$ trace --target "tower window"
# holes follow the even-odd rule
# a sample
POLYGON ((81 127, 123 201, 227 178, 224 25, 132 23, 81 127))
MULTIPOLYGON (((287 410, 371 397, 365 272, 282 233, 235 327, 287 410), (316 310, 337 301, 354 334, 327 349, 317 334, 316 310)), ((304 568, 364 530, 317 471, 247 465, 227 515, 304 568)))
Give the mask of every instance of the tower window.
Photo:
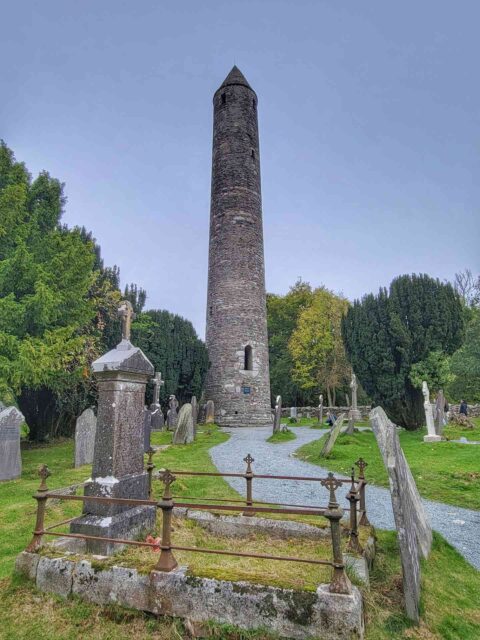
POLYGON ((244 370, 252 371, 253 367, 253 359, 252 348, 249 344, 245 347, 244 354, 244 370))
POLYGON ((251 151, 251 155, 252 159, 255 159, 255 151, 253 148, 251 151))
POLYGON ((209 314, 211 317, 213 312, 213 308, 211 305, 209 308, 209 314))
POLYGON ((252 103, 253 108, 256 108, 256 100, 254 99, 253 98, 252 103))
POLYGON ((224 93, 221 94, 221 99, 222 105, 226 104, 226 94, 224 93))

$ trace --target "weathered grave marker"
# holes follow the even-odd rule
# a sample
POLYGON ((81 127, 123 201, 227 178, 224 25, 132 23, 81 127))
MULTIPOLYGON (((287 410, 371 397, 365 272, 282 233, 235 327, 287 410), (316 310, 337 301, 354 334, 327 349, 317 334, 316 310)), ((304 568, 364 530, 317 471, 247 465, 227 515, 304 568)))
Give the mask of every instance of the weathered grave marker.
POLYGON ((197 431, 198 417, 198 404, 196 396, 195 395, 191 397, 192 413, 192 417, 193 423, 194 431, 195 435, 197 431))
POLYGON ((437 442, 441 440, 441 436, 436 433, 433 415, 432 404, 431 406, 430 399, 429 390, 426 381, 423 381, 422 386, 422 390, 424 397, 424 408, 426 421, 427 431, 427 435, 423 437, 424 442, 437 442))
POLYGON ((318 423, 321 424, 323 423, 323 396, 321 393, 319 396, 318 416, 318 423))
POLYGON ((21 476, 22 468, 20 445, 20 426, 25 421, 22 413, 15 407, 11 406, 0 411, 0 481, 14 479, 21 476))
POLYGON ((297 407, 291 407, 290 410, 290 418, 295 419, 297 419, 297 407))
POLYGON ((169 408, 167 412, 167 426, 168 430, 174 430, 177 425, 178 415, 177 410, 178 412, 179 403, 174 394, 169 396, 169 408))
POLYGON ((143 419, 144 447, 144 452, 147 453, 150 449, 151 432, 152 420, 152 416, 150 411, 146 406, 144 408, 143 419))
POLYGON ((273 432, 274 433, 279 432, 281 429, 281 423, 282 403, 282 399, 280 395, 278 395, 276 399, 276 404, 274 413, 273 432))
POLYGON ((97 422, 97 418, 92 408, 86 408, 76 421, 75 434, 75 468, 79 467, 86 464, 92 464, 94 456, 94 448, 97 422))
POLYGON ((443 390, 440 389, 437 394, 435 405, 435 431, 437 436, 441 437, 443 433, 444 424, 445 416, 445 399, 444 395, 443 390))
POLYGON ((340 432, 345 417, 345 413, 342 413, 336 420, 327 436, 326 440, 320 453, 320 457, 324 457, 328 456, 332 449, 340 432))
POLYGON ((153 392, 153 400, 149 407, 151 414, 151 431, 160 431, 165 427, 164 418, 160 403, 159 402, 160 387, 164 385, 164 381, 163 381, 161 376, 161 372, 157 372, 151 381, 154 387, 153 392))
POLYGON ((352 371, 350 386, 352 392, 352 396, 351 413, 353 421, 361 421, 361 414, 358 409, 357 396, 357 390, 358 386, 356 376, 352 371))
POLYGON ((195 434, 194 429, 192 411, 192 406, 190 403, 186 403, 181 407, 178 418, 178 424, 174 433, 172 442, 175 444, 188 444, 194 441, 195 434))
POLYGON ((215 409, 213 400, 208 400, 206 404, 206 411, 205 424, 211 424, 215 422, 215 409))
POLYGON ((390 422, 382 407, 376 407, 370 414, 371 423, 386 468, 389 476, 392 505, 398 537, 403 574, 403 582, 406 612, 409 618, 415 621, 419 621, 420 582, 420 566, 419 559, 421 554, 425 559, 429 554, 432 541, 432 532, 413 477, 400 445, 396 427, 390 422))

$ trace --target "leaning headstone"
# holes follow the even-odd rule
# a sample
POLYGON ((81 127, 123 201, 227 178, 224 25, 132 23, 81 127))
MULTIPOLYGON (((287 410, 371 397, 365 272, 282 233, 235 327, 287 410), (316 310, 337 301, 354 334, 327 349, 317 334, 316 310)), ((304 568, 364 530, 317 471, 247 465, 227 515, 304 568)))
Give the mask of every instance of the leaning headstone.
POLYGON ((358 409, 357 398, 357 384, 356 375, 352 372, 350 387, 352 392, 352 396, 351 415, 353 421, 361 421, 361 414, 358 409))
POLYGON ((345 413, 342 413, 336 420, 327 436, 326 440, 322 449, 320 453, 320 457, 325 457, 329 455, 340 433, 341 428, 345 417, 345 413))
POLYGON ((321 393, 319 396, 318 416, 318 423, 321 424, 323 423, 323 396, 321 393))
POLYGON ((444 424, 445 420, 445 398, 442 390, 438 390, 435 406, 435 431, 437 436, 441 437, 443 433, 444 424))
POLYGON ((12 406, 4 409, 0 412, 0 481, 15 479, 21 476, 22 468, 20 445, 20 426, 25 420, 23 414, 15 407, 12 406))
POLYGON ((273 433, 279 432, 281 429, 281 423, 282 403, 282 399, 280 395, 278 395, 276 399, 276 404, 274 414, 273 429, 273 433))
POLYGON ((423 437, 424 442, 437 442, 441 440, 441 436, 436 433, 433 414, 432 405, 430 402, 430 398, 428 386, 425 380, 422 384, 422 392, 424 396, 424 408, 426 421, 427 431, 427 435, 423 437))
POLYGON ((432 532, 413 477, 400 445, 397 430, 390 421, 381 407, 377 407, 370 412, 371 423, 386 468, 389 476, 392 505, 398 537, 402 567, 403 579, 403 587, 406 611, 409 618, 415 621, 419 621, 420 583, 420 556, 428 557, 432 542, 432 532))
POLYGON ((297 407, 291 407, 290 410, 290 418, 297 419, 297 407))
POLYGON ((215 422, 215 417, 214 404, 213 400, 208 400, 206 404, 206 411, 205 424, 211 424, 215 422))
POLYGON ((177 425, 178 415, 177 411, 178 411, 179 402, 173 394, 169 396, 169 408, 167 414, 167 426, 168 430, 175 430, 177 425))
POLYGON ((92 408, 86 408, 76 421, 75 434, 75 468, 79 467, 86 464, 92 464, 94 455, 94 447, 96 431, 97 419, 92 408))
POLYGON ((163 413, 159 401, 160 387, 165 384, 161 376, 161 372, 157 372, 151 381, 153 384, 153 400, 149 407, 151 414, 151 431, 161 431, 164 427, 164 418, 163 413))
POLYGON ((194 433, 196 434, 198 421, 198 404, 196 396, 192 396, 191 400, 192 410, 192 417, 194 429, 194 433))
POLYGON ((348 415, 348 426, 346 430, 345 429, 345 434, 352 435, 354 434, 355 428, 355 422, 354 418, 353 409, 350 409, 348 415))
POLYGON ((194 441, 194 431, 192 411, 192 406, 190 403, 186 403, 181 407, 178 418, 178 423, 172 439, 173 444, 188 444, 194 441))
MULTIPOLYGON (((122 315, 122 340, 117 347, 96 360, 92 365, 98 388, 97 426, 92 469, 92 480, 85 484, 84 496, 138 499, 147 500, 149 491, 148 475, 144 469, 144 402, 146 385, 155 369, 140 349, 130 343, 130 326, 134 311, 128 301, 122 303, 118 313, 122 315)), ((84 504, 83 516, 73 521, 70 526, 71 532, 105 538, 138 539, 154 528, 156 516, 155 507, 112 503, 86 500, 84 504)), ((86 540, 86 552, 107 556, 123 547, 107 540, 86 540)))
POLYGON ((148 452, 150 449, 151 436, 151 432, 152 418, 150 410, 146 407, 144 407, 143 422, 144 444, 144 453, 148 452))

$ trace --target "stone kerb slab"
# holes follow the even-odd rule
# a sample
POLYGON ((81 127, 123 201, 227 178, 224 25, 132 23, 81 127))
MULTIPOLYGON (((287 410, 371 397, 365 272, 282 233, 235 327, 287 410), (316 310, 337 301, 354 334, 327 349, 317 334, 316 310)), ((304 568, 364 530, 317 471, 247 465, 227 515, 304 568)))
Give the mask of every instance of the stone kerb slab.
POLYGON ((24 420, 23 414, 15 407, 11 406, 0 411, 0 481, 15 479, 21 476, 22 468, 20 445, 20 427, 24 420))
POLYGON ((94 448, 97 420, 94 411, 90 408, 86 408, 76 420, 75 435, 75 468, 79 467, 86 464, 92 464, 94 455, 94 448))
POLYGON ((322 449, 320 453, 320 457, 325 457, 329 455, 337 439, 344 421, 345 415, 343 412, 336 420, 327 436, 326 440, 322 449))
POLYGON ((155 614, 179 617, 201 624, 211 620, 249 630, 266 629, 281 637, 302 640, 363 640, 364 632, 362 596, 356 587, 352 587, 352 594, 336 594, 330 592, 329 585, 321 584, 315 592, 298 591, 243 582, 224 581, 187 575, 185 566, 168 573, 152 571, 147 575, 138 573, 136 569, 115 566, 97 571, 88 560, 74 561, 68 558, 54 558, 23 552, 17 557, 16 570, 34 580, 39 589, 65 597, 74 594, 86 601, 102 605, 113 604, 155 614))
POLYGON ((419 621, 420 581, 420 555, 427 558, 431 549, 432 537, 432 532, 410 469, 401 448, 396 428, 390 421, 381 407, 376 407, 370 414, 371 424, 389 477, 392 505, 399 543, 403 575, 403 581, 406 612, 409 618, 415 621, 419 621))

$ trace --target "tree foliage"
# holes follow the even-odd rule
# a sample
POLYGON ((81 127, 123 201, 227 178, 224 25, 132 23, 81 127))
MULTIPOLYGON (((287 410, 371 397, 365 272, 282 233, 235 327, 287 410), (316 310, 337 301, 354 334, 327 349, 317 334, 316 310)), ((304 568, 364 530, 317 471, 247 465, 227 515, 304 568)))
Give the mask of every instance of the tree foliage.
POLYGON ((190 401, 192 394, 200 398, 208 366, 208 357, 205 345, 198 337, 191 322, 179 316, 164 310, 150 310, 139 315, 132 325, 132 342, 141 349, 153 364, 156 371, 160 371, 165 382, 160 391, 160 401, 166 407, 168 397, 171 393, 176 395, 180 402, 190 401))
POLYGON ((467 402, 480 402, 480 309, 472 309, 469 316, 466 332, 465 342, 461 348, 454 353, 450 361, 450 369, 453 379, 448 388, 448 394, 455 401, 459 401, 464 398, 467 402))
POLYGON ((351 370, 346 358, 341 331, 341 322, 348 308, 348 301, 323 287, 314 290, 310 304, 300 312, 297 323, 289 341, 289 349, 293 363, 293 378, 303 389, 326 392, 328 399, 329 406, 334 406, 336 402, 336 390, 348 384, 351 370))
POLYGON ((441 381, 442 371, 448 370, 444 366, 444 357, 452 354, 461 346, 464 336, 464 319, 461 300, 451 285, 442 283, 426 275, 406 275, 396 278, 391 284, 389 290, 381 289, 378 295, 371 294, 354 303, 345 316, 342 327, 347 355, 363 387, 376 404, 381 404, 395 423, 410 429, 418 428, 424 423, 423 400, 418 373, 428 371, 443 386, 445 380, 441 381))

